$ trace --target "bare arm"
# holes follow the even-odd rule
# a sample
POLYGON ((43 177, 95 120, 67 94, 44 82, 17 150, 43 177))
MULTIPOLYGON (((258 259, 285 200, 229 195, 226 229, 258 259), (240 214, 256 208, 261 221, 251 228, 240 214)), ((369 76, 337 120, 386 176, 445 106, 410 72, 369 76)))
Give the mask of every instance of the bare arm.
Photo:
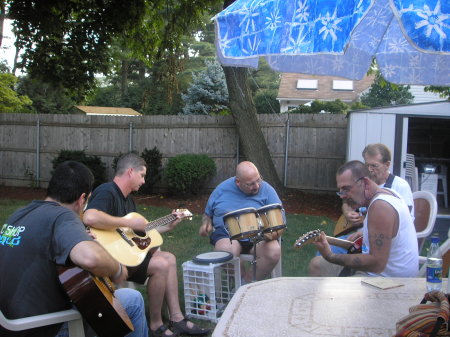
POLYGON ((70 258, 73 263, 85 270, 90 272, 95 275, 102 277, 106 276, 110 277, 115 282, 125 281, 128 276, 128 272, 126 267, 121 265, 110 255, 106 251, 101 245, 94 241, 82 241, 75 245, 70 252, 70 258))
POLYGON ((164 226, 157 227, 158 232, 163 233, 173 230, 180 221, 181 223, 182 217, 182 212, 181 212, 174 210, 170 213, 176 217, 175 220, 164 226))
POLYGON ((210 232, 211 234, 212 228, 212 218, 205 214, 203 214, 202 219, 202 224, 199 230, 199 235, 205 237, 209 235, 210 232))
POLYGON ((83 221, 86 225, 94 228, 103 229, 113 229, 119 227, 128 227, 134 230, 143 230, 148 222, 145 218, 137 213, 129 214, 125 216, 121 217, 112 216, 102 211, 95 209, 89 209, 84 212, 83 217, 83 221))
POLYGON ((353 268, 358 270, 379 273, 385 269, 390 253, 392 238, 397 235, 398 227, 398 214, 389 204, 381 200, 377 200, 371 205, 371 209, 368 220, 369 236, 370 252, 367 254, 333 254, 326 240, 324 232, 321 236, 320 239, 316 244, 316 246, 326 260, 332 263, 353 268))

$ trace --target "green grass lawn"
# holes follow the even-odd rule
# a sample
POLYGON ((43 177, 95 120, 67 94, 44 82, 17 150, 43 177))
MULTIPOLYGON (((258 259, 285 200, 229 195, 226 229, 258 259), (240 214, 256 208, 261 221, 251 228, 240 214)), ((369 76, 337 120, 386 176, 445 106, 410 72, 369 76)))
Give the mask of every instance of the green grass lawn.
MULTIPOLYGON (((334 227, 334 222, 327 217, 296 214, 287 214, 287 228, 283 234, 282 243, 282 272, 283 276, 297 277, 302 276, 307 276, 307 267, 310 260, 315 254, 317 249, 312 245, 307 245, 299 249, 293 247, 294 243, 300 236, 309 231, 315 229, 320 229, 325 231, 328 235, 332 235, 334 227)), ((198 232, 201 222, 201 215, 194 215, 191 221, 184 220, 174 230, 163 235, 164 241, 162 248, 163 250, 172 252, 177 258, 178 277, 179 283, 180 301, 184 311, 184 304, 182 263, 191 260, 198 254, 211 251, 212 247, 209 242, 209 238, 199 237, 198 232)), ((18 208, 27 204, 29 202, 14 200, 0 199, 0 220, 3 225, 8 217, 18 208)), ((171 209, 143 206, 138 205, 138 212, 145 216, 149 221, 171 213, 171 209)), ((204 321, 194 320, 199 324, 206 327, 213 327, 214 324, 204 321)), ((140 288, 141 291, 145 294, 145 290, 140 288)))

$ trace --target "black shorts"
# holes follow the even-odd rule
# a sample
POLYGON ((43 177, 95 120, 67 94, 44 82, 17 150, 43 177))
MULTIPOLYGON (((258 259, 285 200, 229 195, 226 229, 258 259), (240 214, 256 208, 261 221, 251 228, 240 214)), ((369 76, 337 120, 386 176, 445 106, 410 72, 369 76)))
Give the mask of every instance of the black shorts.
POLYGON ((141 284, 145 284, 146 281, 148 277, 147 272, 149 262, 153 254, 154 253, 151 249, 146 256, 144 260, 140 265, 133 267, 128 267, 128 270, 129 276, 127 280, 141 284))
MULTIPOLYGON (((223 227, 217 227, 219 228, 215 228, 210 237, 210 243, 215 246, 216 242, 221 239, 226 238, 230 238, 228 231, 223 227)), ((245 240, 238 240, 238 241, 241 245, 242 249, 241 250, 241 254, 249 254, 253 246, 254 246, 252 242, 248 239, 243 239, 245 240)))

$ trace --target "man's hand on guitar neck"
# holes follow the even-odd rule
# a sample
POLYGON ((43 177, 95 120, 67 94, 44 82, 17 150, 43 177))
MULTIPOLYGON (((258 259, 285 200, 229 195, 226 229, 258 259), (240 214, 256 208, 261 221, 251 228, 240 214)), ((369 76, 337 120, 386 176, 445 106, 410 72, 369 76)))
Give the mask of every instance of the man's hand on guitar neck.
POLYGON ((333 254, 330 246, 326 238, 326 234, 322 231, 318 237, 312 242, 323 257, 327 260, 328 260, 327 257, 332 254, 333 254))
POLYGON ((171 215, 175 216, 175 219, 171 222, 169 223, 165 226, 161 226, 157 228, 158 232, 162 233, 160 234, 173 230, 177 225, 177 224, 181 222, 183 218, 183 211, 173 210, 172 211, 171 215))

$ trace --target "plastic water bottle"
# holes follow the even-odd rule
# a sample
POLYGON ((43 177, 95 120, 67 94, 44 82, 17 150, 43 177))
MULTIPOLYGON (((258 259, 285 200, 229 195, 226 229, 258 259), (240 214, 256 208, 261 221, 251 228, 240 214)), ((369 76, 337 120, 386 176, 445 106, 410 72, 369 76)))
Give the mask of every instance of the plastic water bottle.
POLYGON ((428 252, 427 257, 427 290, 430 291, 437 290, 441 290, 442 284, 442 268, 443 262, 442 255, 439 248, 439 238, 437 235, 433 234, 431 238, 431 245, 428 252))

